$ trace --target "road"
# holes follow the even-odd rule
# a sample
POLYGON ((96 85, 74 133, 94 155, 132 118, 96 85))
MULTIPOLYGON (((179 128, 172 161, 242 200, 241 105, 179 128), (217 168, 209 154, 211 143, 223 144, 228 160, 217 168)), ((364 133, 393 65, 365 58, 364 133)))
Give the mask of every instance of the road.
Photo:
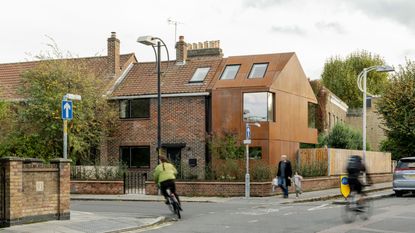
MULTIPOLYGON (((415 232, 415 196, 399 198, 392 197, 374 201, 374 215, 367 221, 358 220, 350 224, 343 224, 341 217, 341 205, 333 205, 331 201, 291 204, 276 204, 271 200, 263 201, 259 199, 253 200, 235 199, 222 203, 183 203, 184 210, 182 220, 175 222, 169 222, 145 231, 151 233, 206 233, 210 232, 221 233, 246 233, 307 232, 341 233, 339 232, 356 233, 381 232, 388 233, 415 232)), ((173 217, 165 205, 160 202, 132 202, 120 201, 116 202, 90 201, 72 201, 71 210, 94 212, 98 212, 103 215, 134 216, 138 217, 159 216, 173 217)))

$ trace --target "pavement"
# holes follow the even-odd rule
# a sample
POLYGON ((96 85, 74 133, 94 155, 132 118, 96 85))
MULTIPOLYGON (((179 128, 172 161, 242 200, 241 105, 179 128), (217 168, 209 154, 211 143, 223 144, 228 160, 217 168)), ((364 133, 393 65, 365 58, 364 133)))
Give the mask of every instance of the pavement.
MULTIPOLYGON (((90 233, 94 232, 107 233, 125 232, 149 228, 167 222, 174 220, 163 216, 155 217, 144 216, 138 217, 134 217, 120 216, 115 214, 105 215, 98 213, 71 211, 71 220, 53 221, 14 226, 7 228, 0 228, 0 233, 90 233)), ((220 197, 181 197, 181 202, 202 202, 215 203, 232 202, 236 203, 240 202, 249 203, 271 203, 288 204, 335 199, 334 204, 341 204, 344 202, 341 194, 339 188, 305 192, 296 199, 295 194, 290 194, 289 198, 283 198, 279 195, 268 197, 252 197, 248 199, 241 197, 232 197, 228 198, 220 197)), ((163 196, 138 194, 127 194, 125 195, 71 195, 71 200, 97 201, 164 201, 163 196)), ((385 183, 378 183, 366 189, 369 193, 369 197, 373 199, 385 197, 393 195, 391 182, 385 183), (370 194, 372 192, 376 192, 376 194, 370 194)))

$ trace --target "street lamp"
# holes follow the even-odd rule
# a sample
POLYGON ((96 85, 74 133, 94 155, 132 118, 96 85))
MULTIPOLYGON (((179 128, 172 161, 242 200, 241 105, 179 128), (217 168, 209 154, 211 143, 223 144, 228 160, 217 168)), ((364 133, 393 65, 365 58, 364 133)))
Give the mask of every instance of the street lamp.
MULTIPOLYGON (((252 125, 258 127, 262 126, 257 122, 246 122, 246 137, 244 141, 242 142, 244 143, 246 147, 245 152, 246 150, 246 166, 245 185, 245 198, 249 198, 250 196, 250 183, 249 164, 249 144, 251 144, 251 135, 250 126, 252 125)), ((246 110, 244 111, 244 115, 248 115, 250 111, 246 110)), ((248 120, 249 118, 250 117, 245 118, 248 120)))
POLYGON ((363 126, 362 124, 363 132, 363 162, 365 162, 366 152, 366 102, 367 94, 371 96, 374 96, 371 94, 366 92, 366 85, 367 73, 371 71, 384 72, 390 72, 394 71, 394 68, 390 66, 384 65, 386 66, 373 66, 366 68, 364 68, 362 72, 359 73, 357 81, 358 86, 359 90, 363 92, 363 126))
POLYGON ((157 163, 159 163, 159 158, 161 154, 161 83, 160 81, 161 73, 160 69, 161 65, 161 46, 164 46, 166 50, 168 62, 169 62, 169 53, 166 45, 163 40, 157 37, 149 36, 142 36, 137 39, 137 42, 148 46, 152 46, 154 52, 156 57, 157 69, 157 111, 158 115, 157 122, 157 163), (157 47, 157 52, 155 48, 155 47, 157 47), (163 45, 160 44, 162 43, 163 45))

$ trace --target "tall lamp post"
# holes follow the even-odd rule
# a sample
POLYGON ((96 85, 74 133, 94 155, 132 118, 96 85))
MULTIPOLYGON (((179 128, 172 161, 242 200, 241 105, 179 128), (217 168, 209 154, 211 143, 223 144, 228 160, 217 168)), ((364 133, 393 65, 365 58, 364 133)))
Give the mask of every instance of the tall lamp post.
MULTIPOLYGON (((367 81, 366 83, 367 77, 367 73, 371 71, 384 72, 390 72, 394 71, 394 68, 390 66, 384 65, 386 66, 373 66, 366 68, 364 68, 362 72, 359 73, 357 81, 358 86, 359 90, 363 92, 363 117, 362 115, 363 121, 362 125, 363 131, 363 143, 362 147, 363 151, 363 162, 365 162, 366 156, 366 105, 366 101, 367 95, 374 96, 371 94, 366 92, 367 85, 367 81)), ((364 180, 365 178, 365 173, 364 175, 364 180)))
POLYGON ((158 113, 157 122, 157 163, 159 163, 159 158, 161 154, 161 80, 160 82, 161 74, 161 46, 164 46, 166 50, 168 60, 169 62, 169 53, 166 45, 163 40, 157 37, 149 36, 140 36, 137 40, 137 42, 148 46, 152 46, 154 52, 156 57, 157 69, 157 115, 158 113), (157 48, 157 52, 156 50, 155 48, 157 48))

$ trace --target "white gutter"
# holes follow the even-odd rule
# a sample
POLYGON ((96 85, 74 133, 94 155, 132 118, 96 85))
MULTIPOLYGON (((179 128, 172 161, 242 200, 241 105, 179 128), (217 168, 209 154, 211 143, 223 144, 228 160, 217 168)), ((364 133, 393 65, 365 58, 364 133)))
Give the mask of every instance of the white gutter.
POLYGON ((338 97, 332 93, 331 92, 330 98, 330 102, 337 106, 341 109, 346 112, 348 111, 348 105, 344 102, 338 97))
MULTIPOLYGON (((198 93, 183 93, 165 94, 161 94, 162 97, 191 97, 204 96, 208 96, 211 94, 208 92, 202 92, 198 93)), ((149 95, 143 95, 125 96, 121 96, 109 97, 108 99, 112 100, 127 99, 133 99, 152 98, 157 98, 157 94, 153 94, 149 95)))

